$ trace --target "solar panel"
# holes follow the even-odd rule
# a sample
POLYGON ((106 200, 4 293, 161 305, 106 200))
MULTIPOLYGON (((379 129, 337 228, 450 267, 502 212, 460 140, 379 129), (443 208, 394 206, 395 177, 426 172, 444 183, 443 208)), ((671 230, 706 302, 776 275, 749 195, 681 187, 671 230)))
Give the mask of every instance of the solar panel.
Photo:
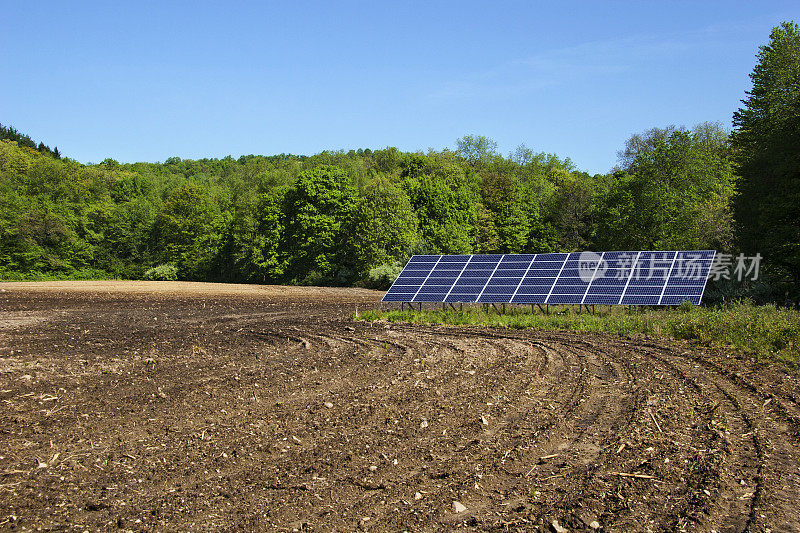
POLYGON ((388 302, 508 303, 531 304, 678 305, 687 300, 699 306, 708 275, 716 252, 712 250, 694 251, 632 251, 486 255, 414 255, 381 301, 388 302))

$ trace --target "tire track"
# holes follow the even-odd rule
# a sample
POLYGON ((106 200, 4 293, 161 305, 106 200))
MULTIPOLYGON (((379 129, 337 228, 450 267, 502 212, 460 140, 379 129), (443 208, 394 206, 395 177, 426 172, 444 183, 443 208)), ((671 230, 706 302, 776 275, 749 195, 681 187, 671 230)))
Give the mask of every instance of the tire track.
MULTIPOLYGON (((468 328, 401 327, 414 338, 425 338, 429 344, 434 336, 437 343, 453 345, 447 338, 455 335, 482 338, 496 350, 497 340, 504 339, 541 348, 545 356, 534 374, 538 380, 550 375, 550 385, 568 377, 569 392, 558 404, 564 408, 560 415, 538 418, 538 434, 550 439, 546 444, 554 451, 556 439, 562 441, 560 452, 572 456, 583 455, 587 466, 573 469, 575 475, 586 481, 603 477, 609 466, 620 464, 610 446, 612 432, 608 431, 598 440, 602 445, 588 453, 587 434, 614 427, 614 433, 625 432, 635 425, 645 410, 652 416, 642 389, 653 385, 654 375, 670 375, 682 382, 697 406, 715 404, 714 411, 724 414, 730 427, 723 431, 715 426, 716 420, 710 413, 703 419, 708 427, 696 434, 687 445, 698 449, 709 442, 722 441, 722 457, 716 462, 710 462, 694 474, 695 483, 686 485, 681 503, 674 509, 694 518, 695 526, 716 528, 721 531, 748 531, 765 523, 795 525, 784 508, 770 515, 756 516, 762 510, 764 489, 762 484, 764 455, 756 426, 738 400, 742 393, 740 383, 729 381, 727 386, 720 383, 718 373, 712 373, 713 387, 698 376, 688 372, 686 359, 682 361, 666 349, 631 345, 623 341, 598 343, 568 334, 497 333, 472 330, 468 328), (617 382, 624 377, 622 386, 599 395, 590 382, 607 377, 609 367, 617 382), (632 395, 617 406, 615 412, 609 412, 608 399, 618 396, 623 388, 632 395), (714 498, 703 496, 691 491, 713 491, 714 498), (579 408, 588 401, 589 407, 579 408)), ((503 434, 525 420, 523 415, 536 400, 526 400, 513 406, 509 415, 484 433, 480 443, 502 439, 503 434)), ((529 481, 533 484, 554 479, 554 468, 543 468, 529 481)), ((680 528, 682 523, 676 516, 668 516, 658 521, 664 529, 680 528)), ((550 502, 551 507, 566 508, 577 503, 574 498, 550 502)), ((479 464, 491 459, 491 452, 470 457, 471 462, 479 464)), ((534 454, 519 454, 518 460, 535 462, 534 454)), ((710 369, 704 366, 703 378, 707 380, 710 369)), ((503 357, 510 357, 509 349, 502 349, 503 357)), ((510 477, 519 477, 519 472, 508 471, 510 477)), ((777 401, 777 410, 786 411, 777 401)), ((661 431, 671 432, 667 424, 661 431)))

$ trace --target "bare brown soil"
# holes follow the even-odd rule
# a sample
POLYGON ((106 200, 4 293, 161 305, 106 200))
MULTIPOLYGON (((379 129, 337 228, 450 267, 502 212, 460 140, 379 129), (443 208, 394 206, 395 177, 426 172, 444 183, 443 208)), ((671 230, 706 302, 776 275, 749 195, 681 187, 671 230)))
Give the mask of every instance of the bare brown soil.
POLYGON ((433 531, 447 530, 532 531, 553 529, 553 520, 568 530, 641 531, 800 531, 800 382, 774 367, 688 345, 606 335, 353 323, 346 316, 356 308, 377 305, 380 293, 356 290, 127 282, 0 284, 0 367, 0 529, 180 531, 240 530, 433 531), (454 513, 454 500, 467 509, 454 513))

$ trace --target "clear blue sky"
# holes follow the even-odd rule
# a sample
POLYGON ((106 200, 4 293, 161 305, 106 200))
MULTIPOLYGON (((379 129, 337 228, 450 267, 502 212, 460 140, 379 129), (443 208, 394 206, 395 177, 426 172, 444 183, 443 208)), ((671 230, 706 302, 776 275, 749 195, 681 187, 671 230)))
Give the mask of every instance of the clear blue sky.
POLYGON ((783 20, 800 21, 800 3, 792 2, 459 2, 21 2, 2 0, 0 12, 0 123, 12 126, 82 162, 98 162, 109 157, 125 162, 251 154, 312 154, 327 149, 398 147, 403 150, 451 147, 464 134, 481 134, 496 140, 504 154, 520 144, 571 158, 581 170, 604 173, 616 163, 616 153, 631 133, 669 124, 691 126, 706 119, 728 125, 747 89, 758 46, 766 42, 771 28, 783 20))

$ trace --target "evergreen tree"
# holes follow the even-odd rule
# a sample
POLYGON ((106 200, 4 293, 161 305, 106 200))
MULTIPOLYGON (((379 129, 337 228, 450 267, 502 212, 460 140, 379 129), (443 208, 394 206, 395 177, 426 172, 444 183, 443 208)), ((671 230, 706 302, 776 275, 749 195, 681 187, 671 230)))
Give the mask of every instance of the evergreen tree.
POLYGON ((759 252, 765 257, 765 269, 777 278, 793 282, 796 290, 800 280, 800 30, 795 22, 785 22, 772 29, 769 43, 760 47, 758 62, 750 76, 753 84, 741 108, 734 114, 734 132, 732 141, 741 179, 736 210, 739 244, 743 251, 751 254, 759 252))

